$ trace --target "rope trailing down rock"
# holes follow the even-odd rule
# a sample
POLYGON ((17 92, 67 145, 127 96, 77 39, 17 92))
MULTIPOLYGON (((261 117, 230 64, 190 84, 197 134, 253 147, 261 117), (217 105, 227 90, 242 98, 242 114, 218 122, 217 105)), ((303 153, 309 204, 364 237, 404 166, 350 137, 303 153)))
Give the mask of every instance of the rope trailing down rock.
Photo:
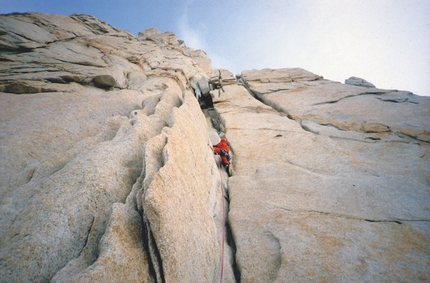
MULTIPOLYGON (((221 261, 220 282, 221 283, 223 282, 224 268, 224 255, 225 235, 225 223, 226 219, 225 212, 225 189, 223 179, 221 172, 221 159, 219 163, 217 161, 214 153, 214 160, 219 170, 220 178, 220 186, 222 194, 221 193, 222 199, 222 242, 221 261)), ((212 150, 213 152, 213 148, 211 146, 212 150)))

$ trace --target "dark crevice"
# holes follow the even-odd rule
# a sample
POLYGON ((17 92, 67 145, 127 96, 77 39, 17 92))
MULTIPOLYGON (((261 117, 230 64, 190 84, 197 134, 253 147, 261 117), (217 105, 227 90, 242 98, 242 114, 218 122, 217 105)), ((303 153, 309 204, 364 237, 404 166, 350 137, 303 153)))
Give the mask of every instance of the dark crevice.
POLYGON ((376 220, 368 219, 364 219, 364 221, 376 223, 383 222, 390 222, 394 223, 401 224, 403 223, 397 220, 376 220))
POLYGON ((384 99, 379 97, 375 98, 383 102, 401 103, 405 103, 418 104, 420 103, 413 101, 411 101, 407 98, 390 99, 384 99))
POLYGON ((216 111, 214 107, 214 103, 210 94, 206 97, 204 96, 199 99, 203 99, 203 108, 201 102, 201 109, 204 110, 204 108, 207 112, 207 114, 210 118, 212 126, 215 128, 218 133, 219 134, 224 132, 225 128, 219 117, 219 115, 217 111, 216 111))
POLYGON ((328 101, 317 103, 311 105, 314 106, 315 106, 327 104, 333 104, 338 102, 342 100, 343 99, 350 97, 355 97, 353 96, 348 96, 344 97, 338 100, 328 101))
POLYGON ((208 109, 208 114, 210 118, 212 126, 215 128, 218 133, 221 133, 224 128, 224 126, 220 120, 217 114, 215 109, 208 109))
POLYGON ((57 77, 54 77, 50 78, 46 78, 45 80, 51 83, 67 84, 70 82, 72 81, 70 81, 68 82, 64 80, 64 79, 60 77, 56 78, 57 77))
POLYGON ((291 90, 290 88, 286 88, 284 89, 274 89, 276 90, 269 89, 269 92, 265 93, 262 93, 262 95, 266 94, 270 94, 279 92, 283 91, 287 91, 291 90))
POLYGON ((380 95, 390 93, 394 91, 383 91, 381 92, 365 92, 352 95, 348 95, 340 98, 340 99, 329 101, 321 102, 313 104, 311 105, 314 106, 315 106, 327 104, 332 104, 337 103, 344 99, 355 97, 363 95, 380 95))
POLYGON ((374 137, 367 137, 363 139, 350 138, 346 137, 336 136, 332 135, 328 135, 328 137, 335 139, 344 140, 354 141, 358 142, 367 143, 374 143, 379 141, 383 141, 384 143, 400 143, 398 142, 408 143, 408 141, 398 141, 384 140, 384 141, 380 138, 374 137))
POLYGON ((201 103, 201 107, 202 109, 206 109, 213 108, 214 105, 211 95, 205 95, 207 96, 202 96, 200 99, 201 103))
POLYGON ((311 130, 308 126, 304 125, 302 121, 301 120, 298 122, 301 128, 305 131, 309 132, 313 134, 319 135, 320 133, 316 131, 311 130))
POLYGON ((241 282, 241 273, 238 267, 236 259, 236 247, 232 232, 229 222, 227 220, 226 225, 226 229, 228 245, 230 246, 232 253, 232 267, 236 283, 237 282, 241 282))
POLYGON ((148 237, 148 233, 146 225, 143 219, 142 215, 141 214, 142 224, 142 237, 144 250, 147 257, 148 258, 148 267, 150 276, 155 279, 157 278, 154 266, 151 260, 149 260, 150 259, 149 242, 148 237))
MULTIPOLYGON (((15 62, 14 60, 7 58, 3 57, 0 57, 0 62, 15 62)), ((7 73, 7 70, 6 70, 1 73, 7 73)), ((0 49, 2 48, 0 44, 0 49)), ((0 55, 1 56, 1 53, 0 55)))
POLYGON ((87 232, 87 236, 84 243, 83 247, 79 255, 80 256, 83 252, 88 243, 88 240, 93 227, 95 221, 95 217, 93 217, 89 228, 87 232))
POLYGON ((9 75, 17 75, 28 74, 49 73, 53 73, 63 71, 59 69, 41 69, 45 67, 46 66, 42 66, 38 65, 36 66, 21 66, 17 68, 11 68, 7 71, 1 72, 2 73, 6 73, 9 75), (27 69, 28 70, 23 70, 23 69, 27 69), (37 70, 32 70, 32 69, 36 69, 37 70))
POLYGON ((394 92, 398 92, 395 90, 391 90, 393 91, 379 91, 381 92, 375 91, 370 91, 357 94, 358 95, 379 95, 386 94, 394 92))
MULTIPOLYGON (((231 250, 232 258, 232 268, 235 278, 235 282, 241 282, 241 273, 238 267, 236 259, 236 245, 234 239, 232 228, 230 224, 229 217, 228 218, 230 204, 230 200, 228 191, 228 187, 227 189, 222 191, 226 194, 222 197, 224 197, 226 202, 226 216, 223 225, 225 225, 225 234, 227 243, 231 250)), ((225 127, 222 123, 218 113, 213 107, 212 95, 209 95, 210 99, 211 106, 207 110, 207 114, 210 118, 213 126, 215 128, 219 135, 223 134, 225 135, 224 130, 225 132, 225 127)), ((230 146, 230 150, 233 154, 233 150, 230 146)), ((221 81, 221 77, 219 80, 221 81)))
POLYGON ((226 193, 227 203, 227 218, 225 222, 226 232, 227 242, 231 250, 232 254, 232 267, 236 283, 237 282, 241 282, 241 273, 239 268, 238 267, 236 259, 236 245, 234 240, 233 233, 229 220, 228 216, 229 208, 230 201, 229 200, 228 189, 226 193))
POLYGON ((375 219, 363 218, 356 216, 343 214, 339 213, 322 211, 314 210, 304 210, 296 209, 298 210, 281 207, 274 207, 275 209, 279 209, 294 213, 296 212, 299 213, 313 213, 330 216, 341 218, 356 220, 369 222, 376 223, 391 223, 402 224, 402 222, 430 222, 430 219, 402 219, 398 218, 390 219, 375 219))
POLYGON ((35 49, 32 48, 20 46, 16 47, 9 46, 1 44, 0 45, 1 53, 4 54, 12 55, 26 53, 31 52, 35 49))
POLYGON ((165 283, 164 273, 163 268, 161 256, 157 246, 156 245, 155 239, 151 230, 150 225, 148 221, 142 211, 141 215, 142 219, 142 227, 143 225, 142 235, 144 247, 145 252, 147 256, 148 267, 150 275, 156 283, 165 283))
POLYGON ((342 100, 347 98, 356 97, 354 96, 358 96, 361 94, 356 94, 358 95, 348 95, 337 100, 328 101, 312 104, 312 106, 315 106, 327 104, 333 104, 337 103, 342 100))
POLYGON ((330 123, 324 124, 317 123, 323 126, 331 127, 336 129, 340 131, 346 131, 342 129, 337 126, 330 123))
POLYGON ((253 97, 257 100, 264 104, 267 104, 265 103, 264 103, 260 97, 251 90, 249 86, 246 82, 247 81, 243 78, 243 74, 241 78, 239 78, 238 82, 244 86, 252 97, 253 97))
POLYGON ((380 141, 381 139, 382 138, 372 137, 366 137, 365 139, 376 141, 380 141))
POLYGON ((164 274, 162 260, 159 250, 156 244, 155 239, 151 230, 150 234, 151 240, 154 244, 154 251, 157 261, 159 269, 159 275, 161 278, 161 283, 165 283, 165 279, 164 274))
MULTIPOLYGON (((401 132, 394 132, 398 137, 403 139, 408 138, 409 138, 414 142, 416 142, 421 143, 419 142, 429 143, 429 141, 421 140, 417 138, 419 137, 415 136, 409 135, 405 133, 401 132)), ((408 143, 409 143, 409 141, 405 142, 408 143)))
POLYGON ((390 222, 399 224, 403 224, 403 222, 430 222, 430 219, 395 219, 381 220, 367 219, 363 219, 364 221, 378 223, 386 222, 390 222))
POLYGON ((298 122, 293 118, 287 110, 280 107, 276 107, 276 105, 274 106, 267 103, 260 97, 250 89, 250 88, 247 84, 245 78, 244 80, 243 76, 242 74, 242 78, 239 79, 239 81, 248 91, 255 99, 266 105, 270 107, 276 111, 282 116, 284 116, 291 120, 298 122))

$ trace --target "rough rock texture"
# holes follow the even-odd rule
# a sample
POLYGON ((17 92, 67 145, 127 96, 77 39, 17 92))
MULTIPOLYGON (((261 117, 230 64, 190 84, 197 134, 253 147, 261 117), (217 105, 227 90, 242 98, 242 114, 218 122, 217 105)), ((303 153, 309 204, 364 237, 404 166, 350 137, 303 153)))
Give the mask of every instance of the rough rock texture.
MULTIPOLYGON (((142 222, 142 218, 136 210, 128 204, 114 203, 112 207, 112 212, 105 233, 100 242, 100 253, 96 262, 73 278, 70 282, 110 282, 114 281, 121 282, 154 282, 149 273, 147 261, 147 257, 144 250, 142 222)), ((59 273, 50 281, 66 281, 67 279, 61 276, 65 271, 59 273)))
POLYGON ((336 83, 302 69, 270 69, 245 71, 236 78, 228 69, 212 70, 204 51, 190 49, 172 33, 149 29, 135 36, 86 15, 61 16, 32 13, 0 15, 0 282, 428 282, 430 255, 430 99, 404 91, 371 88, 358 78, 355 85, 336 83), (229 177, 210 147, 219 141, 220 136, 227 136, 233 158, 229 177), (211 94, 198 102, 193 92, 204 81, 211 94), (214 107, 201 110, 200 104, 214 107))
POLYGON ((346 85, 325 80, 321 77, 301 69, 287 69, 273 70, 243 71, 241 78, 246 87, 238 85, 224 86, 225 92, 214 92, 214 105, 225 128, 227 138, 235 155, 234 174, 229 180, 230 209, 229 218, 237 248, 236 260, 244 282, 424 282, 430 279, 428 264, 430 257, 430 190, 429 135, 430 99, 405 92, 374 89, 370 92, 367 88, 346 85))
MULTIPOLYGON (((0 117, 1 125, 0 214, 0 282, 194 282, 218 281, 221 273, 222 223, 222 193, 219 173, 211 150, 205 119, 194 96, 189 80, 208 76, 211 72, 209 60, 204 53, 188 48, 172 34, 149 30, 150 36, 138 38, 87 15, 60 16, 34 13, 6 15, 0 17, 0 67, 0 117), (156 152, 152 152, 156 140, 160 142, 156 152)), ((230 253, 226 247, 224 274, 225 282, 233 282, 230 253)))

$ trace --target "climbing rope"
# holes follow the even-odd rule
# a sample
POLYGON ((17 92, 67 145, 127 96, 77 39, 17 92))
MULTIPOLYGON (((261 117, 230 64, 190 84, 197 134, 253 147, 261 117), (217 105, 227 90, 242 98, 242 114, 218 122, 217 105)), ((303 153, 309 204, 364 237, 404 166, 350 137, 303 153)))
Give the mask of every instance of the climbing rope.
MULTIPOLYGON (((222 242, 221 261, 221 266, 220 283, 224 282, 223 281, 224 269, 224 257, 225 229, 225 199, 224 192, 225 194, 225 189, 221 172, 221 170, 219 170, 220 178, 220 184, 222 200, 222 242)), ((221 159, 219 163, 216 161, 215 154, 213 154, 215 163, 216 164, 218 169, 221 169, 221 159)), ((213 151, 213 147, 211 146, 212 151, 213 151)))

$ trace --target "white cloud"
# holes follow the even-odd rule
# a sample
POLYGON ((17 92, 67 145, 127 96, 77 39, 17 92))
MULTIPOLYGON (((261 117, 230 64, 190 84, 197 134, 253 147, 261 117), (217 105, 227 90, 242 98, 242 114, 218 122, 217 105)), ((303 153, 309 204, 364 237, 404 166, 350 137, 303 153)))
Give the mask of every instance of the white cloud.
POLYGON ((227 59, 224 55, 214 51, 210 46, 205 40, 204 36, 202 36, 200 31, 205 29, 204 23, 197 23, 198 26, 200 26, 200 30, 193 28, 189 23, 188 13, 187 8, 181 17, 178 24, 179 28, 178 38, 182 39, 188 47, 195 49, 201 49, 205 51, 209 59, 211 59, 211 64, 213 68, 221 68, 228 69, 233 71, 234 67, 233 63, 227 59))
POLYGON ((206 46, 203 41, 203 40, 196 30, 195 30, 189 26, 187 13, 183 13, 185 14, 180 18, 179 25, 179 33, 178 37, 183 40, 184 40, 187 45, 187 46, 191 47, 195 49, 202 49, 204 50, 206 46))
POLYGON ((217 6, 195 0, 181 19, 179 36, 191 47, 204 49, 212 61, 213 68, 222 67, 237 72, 247 69, 301 67, 330 79, 342 82, 350 76, 359 76, 373 83, 380 88, 389 88, 409 90, 421 95, 430 95, 430 40, 430 2, 421 0, 400 1, 346 0, 311 0, 295 1, 283 0, 265 1, 261 0, 245 1, 221 1, 217 6))

